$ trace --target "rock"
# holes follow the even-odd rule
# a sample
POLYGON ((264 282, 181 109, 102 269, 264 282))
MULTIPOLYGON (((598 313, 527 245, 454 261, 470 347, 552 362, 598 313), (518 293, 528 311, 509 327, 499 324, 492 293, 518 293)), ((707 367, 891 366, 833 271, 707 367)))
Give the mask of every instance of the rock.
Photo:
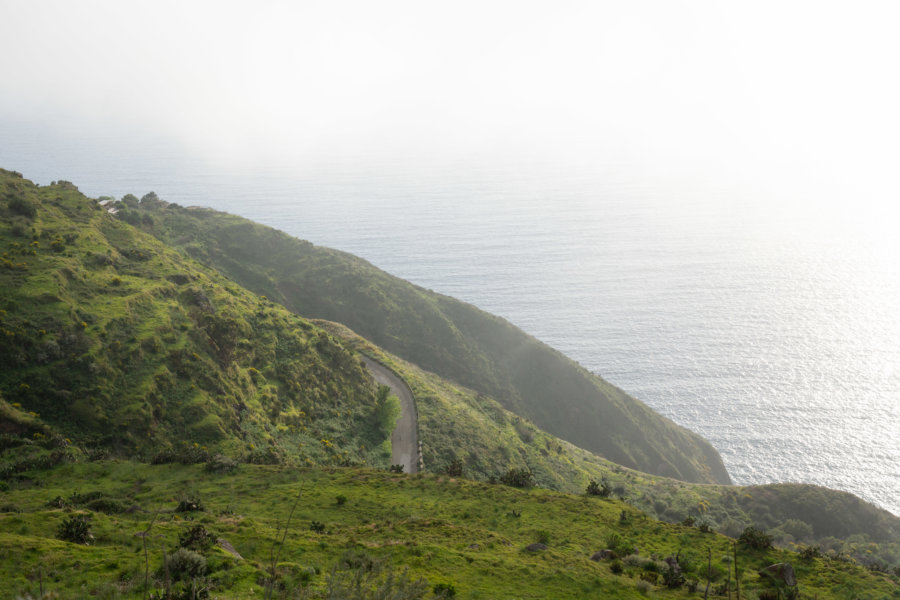
POLYGON ((242 560, 243 558, 227 540, 223 538, 219 538, 217 541, 218 545, 224 550, 236 558, 242 560))
POLYGON ((616 557, 615 553, 611 550, 607 549, 604 549, 594 553, 591 557, 591 560, 595 561, 606 560, 612 559, 616 557))
POLYGON ((767 576, 773 580, 780 586, 795 587, 797 583, 796 577, 793 568, 790 563, 777 563, 764 568, 759 571, 760 577, 767 576))
POLYGON ((469 550, 478 550, 479 548, 479 544, 475 543, 471 544, 468 547, 469 550))
POLYGON ((548 549, 548 545, 541 543, 534 543, 527 546, 526 550, 533 552, 543 551, 548 549))

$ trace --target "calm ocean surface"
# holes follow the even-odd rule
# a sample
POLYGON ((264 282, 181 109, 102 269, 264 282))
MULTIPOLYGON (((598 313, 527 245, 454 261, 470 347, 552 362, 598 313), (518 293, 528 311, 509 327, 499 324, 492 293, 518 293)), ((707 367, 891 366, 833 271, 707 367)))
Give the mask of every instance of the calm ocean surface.
POLYGON ((893 225, 850 206, 818 206, 814 199, 801 209, 788 202, 763 202, 712 189, 691 192, 637 179, 546 176, 500 169, 479 172, 449 167, 408 175, 322 169, 304 174, 228 171, 174 156, 150 145, 136 153, 107 139, 76 143, 63 136, 30 132, 0 121, 0 164, 42 184, 67 178, 90 196, 156 192, 164 199, 186 205, 202 205, 236 213, 319 244, 351 252, 396 275, 504 317, 714 443, 736 483, 808 482, 851 491, 900 516, 900 254, 893 225))

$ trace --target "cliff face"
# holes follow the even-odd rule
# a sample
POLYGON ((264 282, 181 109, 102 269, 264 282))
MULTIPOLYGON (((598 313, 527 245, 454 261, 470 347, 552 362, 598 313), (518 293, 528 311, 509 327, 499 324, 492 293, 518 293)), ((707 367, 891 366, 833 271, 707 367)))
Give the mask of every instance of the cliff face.
POLYGON ((628 467, 694 482, 726 483, 730 480, 720 456, 705 439, 654 412, 649 407, 502 319, 463 302, 426 290, 386 273, 363 260, 343 252, 319 247, 236 216, 205 209, 189 209, 158 202, 143 202, 131 208, 127 217, 160 239, 259 294, 263 294, 300 315, 343 323, 383 348, 434 373, 497 399, 504 407, 527 418, 546 431, 628 467))

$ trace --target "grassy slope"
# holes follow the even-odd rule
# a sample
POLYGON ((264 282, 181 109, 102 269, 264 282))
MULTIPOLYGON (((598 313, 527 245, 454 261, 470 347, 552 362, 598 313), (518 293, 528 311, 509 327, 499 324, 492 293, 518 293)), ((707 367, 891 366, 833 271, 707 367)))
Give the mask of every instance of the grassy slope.
MULTIPOLYGON (((56 432, 80 445, 100 445, 129 454, 139 452, 147 456, 180 440, 205 445, 234 455, 289 456, 299 461, 383 463, 390 460, 381 446, 386 436, 373 422, 374 386, 356 357, 323 331, 277 305, 260 298, 107 213, 68 182, 41 188, 9 172, 0 171, 0 392, 5 398, 0 433, 46 435, 56 432), (29 425, 25 417, 42 422, 29 425)), ((4 457, 3 468, 16 471, 21 454, 4 457)))
POLYGON ((772 484, 761 486, 732 486, 709 484, 693 484, 624 468, 553 436, 507 410, 490 398, 449 382, 380 349, 339 324, 317 320, 317 324, 342 340, 344 344, 367 354, 389 366, 406 380, 417 399, 419 430, 426 469, 440 473, 455 459, 461 459, 468 478, 483 480, 500 477, 508 468, 530 468, 540 486, 571 493, 582 493, 590 480, 607 481, 616 491, 616 495, 658 519, 677 523, 689 517, 735 537, 749 524, 771 532, 782 545, 815 544, 852 555, 861 562, 900 565, 900 518, 847 493, 806 484, 772 484))
POLYGON ((376 344, 435 373, 497 399, 505 407, 539 425, 543 429, 620 464, 645 471, 690 481, 727 483, 729 478, 719 455, 703 438, 677 425, 504 320, 455 299, 431 292, 385 273, 365 261, 345 253, 313 245, 239 217, 205 209, 189 209, 156 203, 137 208, 124 216, 140 223, 145 214, 153 221, 144 226, 150 232, 257 293, 265 295, 301 315, 344 323, 376 344))
MULTIPOLYGON (((65 597, 142 597, 144 564, 142 539, 134 533, 145 530, 159 510, 149 538, 151 584, 160 589, 163 575, 157 575, 163 550, 170 553, 177 547, 179 535, 197 523, 229 542, 244 558, 238 561, 216 547, 207 552, 213 597, 260 598, 272 546, 300 489, 303 493, 281 552, 279 572, 286 589, 275 597, 293 597, 301 583, 321 591, 330 569, 348 550, 391 557, 395 569, 408 568, 413 578, 426 577, 430 583, 453 583, 459 598, 640 598, 640 577, 655 577, 637 563, 679 553, 688 579, 704 579, 707 548, 712 552, 713 592, 725 582, 730 539, 652 520, 622 502, 534 489, 529 491, 426 474, 407 476, 361 469, 305 470, 243 464, 235 474, 209 474, 198 466, 141 464, 111 461, 59 467, 46 474, 36 473, 5 494, 0 519, 0 599, 28 591, 35 595, 41 577, 44 588, 65 597), (93 512, 94 546, 81 546, 55 539, 57 528, 67 515, 85 508, 51 508, 47 503, 58 496, 69 498, 76 489, 82 495, 101 491, 110 505, 136 506, 131 512, 112 514, 93 512), (613 575, 610 562, 589 561, 590 554, 607 546, 612 533, 620 537, 624 546, 637 548, 642 559, 626 560, 624 574, 613 575), (205 512, 174 514, 178 500, 187 497, 199 498, 205 506, 205 512), (524 546, 544 538, 550 549, 536 553, 525 552, 524 546), (322 534, 309 530, 314 520, 325 525, 322 534)), ((797 573, 803 598, 893 598, 898 593, 897 578, 871 572, 851 563, 827 559, 805 559, 784 550, 753 551, 741 546, 739 552, 743 598, 753 598, 763 585, 755 571, 768 564, 790 561, 797 573)), ((702 596, 703 584, 696 593, 653 585, 652 598, 685 598, 702 596)))

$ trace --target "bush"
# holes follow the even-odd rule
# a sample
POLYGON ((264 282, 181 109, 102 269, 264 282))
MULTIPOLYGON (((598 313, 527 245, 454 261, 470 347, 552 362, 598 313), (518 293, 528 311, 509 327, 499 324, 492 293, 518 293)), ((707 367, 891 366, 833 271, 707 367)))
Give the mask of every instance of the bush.
POLYGON ((338 506, 342 506, 346 504, 347 500, 348 500, 346 496, 342 494, 340 494, 336 496, 336 503, 338 506))
POLYGON ((500 482, 508 486, 520 488, 529 488, 534 486, 534 476, 530 469, 524 468, 520 469, 510 468, 505 475, 500 476, 500 482))
POLYGON ((451 598, 455 597, 456 593, 455 586, 451 583, 438 583, 432 588, 433 593, 436 598, 451 598))
POLYGON ((445 469, 446 474, 452 477, 462 477, 464 473, 464 469, 462 461, 458 458, 454 458, 451 462, 445 469))
POLYGON ((14 213, 33 219, 36 217, 36 208, 34 204, 25 198, 16 196, 8 201, 8 209, 14 213))
POLYGON ((117 514, 125 512, 128 507, 122 502, 113 498, 97 498, 86 503, 85 506, 90 510, 107 514, 117 514))
POLYGON ((621 560, 615 558, 610 564, 610 569, 612 573, 618 575, 624 572, 624 566, 621 560))
POLYGON ((180 548, 171 554, 166 556, 165 569, 173 580, 188 580, 204 576, 207 571, 207 559, 200 554, 194 551, 184 548, 180 548))
POLYGON ((218 473, 232 473, 238 468, 238 462, 222 454, 216 454, 205 463, 205 469, 207 472, 218 473))
POLYGON ((90 530, 90 516, 83 514, 76 514, 65 518, 59 526, 57 532, 58 539, 78 544, 83 544, 87 545, 92 542, 93 536, 90 530))
POLYGON ((590 480, 585 492, 589 495, 599 496, 605 498, 609 497, 613 491, 610 485, 604 480, 599 483, 594 480, 590 480))
POLYGON ((765 550, 772 547, 772 537, 761 530, 751 526, 745 529, 739 538, 739 542, 757 550, 765 550))
POLYGON ((185 531, 179 535, 179 546, 182 548, 202 553, 208 551, 215 543, 215 536, 207 530, 203 526, 198 524, 185 531))
POLYGON ((646 580, 642 579, 637 582, 635 586, 638 592, 645 596, 652 590, 653 584, 646 580))
POLYGON ((403 473, 404 471, 404 465, 400 464, 394 464, 389 467, 389 472, 394 473, 403 473))
POLYGON ((180 500, 175 510, 178 512, 188 512, 203 511, 205 510, 200 500, 193 498, 187 498, 180 500))
POLYGON ((800 550, 799 554, 801 558, 807 560, 811 560, 816 558, 820 558, 823 556, 821 550, 818 546, 805 546, 800 550))
POLYGON ((310 524, 309 529, 316 533, 325 533, 325 524, 314 520, 310 524))

